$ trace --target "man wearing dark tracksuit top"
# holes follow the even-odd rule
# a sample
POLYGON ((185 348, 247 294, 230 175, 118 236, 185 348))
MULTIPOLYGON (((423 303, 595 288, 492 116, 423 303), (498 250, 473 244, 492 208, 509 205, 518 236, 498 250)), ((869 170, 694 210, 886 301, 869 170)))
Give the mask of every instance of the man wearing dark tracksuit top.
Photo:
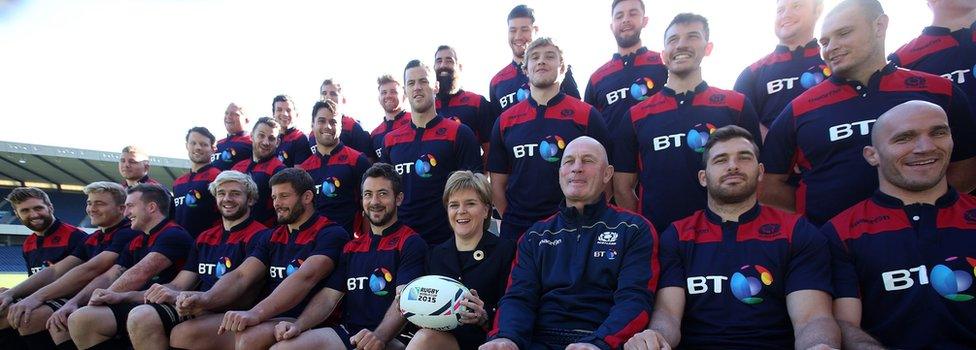
POLYGON ((628 339, 648 324, 658 269, 656 256, 657 236, 649 222, 638 215, 607 205, 602 191, 613 175, 604 147, 592 137, 582 136, 569 143, 564 151, 559 172, 559 183, 566 200, 558 213, 531 226, 521 238, 506 293, 499 303, 490 339, 481 349, 617 349, 628 339))

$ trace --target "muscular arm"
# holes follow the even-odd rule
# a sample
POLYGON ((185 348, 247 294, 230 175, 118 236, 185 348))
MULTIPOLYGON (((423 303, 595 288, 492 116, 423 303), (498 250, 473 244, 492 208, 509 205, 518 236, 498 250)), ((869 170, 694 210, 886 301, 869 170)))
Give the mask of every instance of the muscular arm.
POLYGON ((861 329, 859 325, 860 323, 862 306, 860 300, 856 298, 839 298, 834 300, 833 307, 836 319, 841 331, 843 346, 844 349, 863 349, 867 350, 884 349, 883 345, 861 329))
POLYGON ((400 332, 407 321, 400 311, 399 304, 400 295, 405 285, 398 285, 396 296, 385 314, 381 322, 374 331, 375 336, 387 343, 395 337, 400 332))
POLYGON ((489 174, 490 178, 490 182, 492 189, 492 201, 495 208, 501 216, 502 216, 507 208, 506 190, 509 174, 497 173, 492 172, 489 174))
POLYGON ((343 292, 326 287, 320 290, 310 301, 308 305, 294 323, 295 326, 303 332, 322 323, 327 318, 332 314, 344 295, 343 292))
POLYGON ((204 293, 203 298, 205 306, 204 308, 208 310, 215 310, 224 308, 246 293, 248 289, 252 288, 264 277, 267 266, 262 263, 260 259, 253 257, 249 257, 237 268, 230 273, 220 278, 211 289, 204 293))
POLYGON ((118 257, 118 253, 107 251, 103 251, 91 259, 72 269, 52 283, 47 285, 35 292, 32 296, 42 300, 48 300, 73 294, 81 289, 97 277, 110 269, 118 257))
POLYGON ((794 212, 796 211, 795 202, 795 188, 787 183, 789 176, 788 174, 782 174, 764 173, 763 179, 760 183, 760 202, 766 205, 772 206, 779 209, 794 212))
POLYGON ((109 270, 94 278, 80 291, 67 302, 72 303, 80 307, 88 304, 91 295, 94 290, 108 287, 124 273, 125 268, 119 265, 114 265, 109 270))
POLYGON ((637 211, 637 203, 638 201, 635 189, 637 181, 637 177, 636 173, 614 172, 612 183, 613 189, 613 196, 616 202, 619 207, 633 211, 637 211))
POLYGON ((255 312, 260 320, 266 320, 290 309, 299 303, 308 293, 312 287, 330 273, 335 266, 334 260, 324 255, 313 255, 308 258, 294 274, 290 275, 279 284, 269 296, 253 307, 251 311, 255 312))
POLYGON ((652 317, 650 322, 649 329, 656 331, 664 337, 672 348, 677 347, 681 339, 681 335, 680 330, 684 307, 686 302, 684 289, 677 287, 666 287, 659 290, 656 294, 656 300, 652 317))
POLYGON ((795 348, 800 349, 807 349, 817 345, 826 345, 832 348, 840 348, 841 340, 840 330, 832 315, 831 308, 831 296, 825 292, 817 290, 798 290, 787 295, 787 307, 793 325, 795 336, 795 348))
POLYGON ((957 190, 963 193, 968 193, 976 189, 976 157, 950 163, 946 174, 948 182, 957 190))
POLYGON ((112 284, 108 289, 114 292, 123 292, 136 290, 142 288, 152 277, 157 275, 172 264, 172 261, 163 254, 156 252, 152 252, 147 255, 137 263, 125 272, 116 280, 112 284))
POLYGON ((70 270, 83 262, 75 256, 69 255, 57 263, 32 275, 24 281, 4 292, 6 294, 14 298, 27 296, 39 290, 55 281, 70 270))

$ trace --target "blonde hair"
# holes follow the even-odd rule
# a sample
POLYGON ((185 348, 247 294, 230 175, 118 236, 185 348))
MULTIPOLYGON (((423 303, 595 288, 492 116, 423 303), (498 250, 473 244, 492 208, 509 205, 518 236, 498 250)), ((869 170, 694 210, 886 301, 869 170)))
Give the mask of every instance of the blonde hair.
POLYGON ((92 193, 105 193, 110 195, 116 204, 120 206, 125 204, 126 194, 125 188, 118 183, 105 181, 99 181, 88 184, 83 190, 84 194, 89 195, 92 193))
POLYGON ((259 191, 256 184, 249 175, 233 170, 226 170, 219 173, 217 177, 212 181, 208 187, 209 192, 216 198, 218 188, 223 184, 229 182, 234 182, 238 183, 244 187, 248 200, 252 199, 257 200, 259 195, 259 191))
POLYGON ((492 204, 492 189, 486 176, 480 173, 476 173, 466 170, 460 170, 452 173, 446 183, 443 198, 443 203, 446 209, 451 195, 462 190, 473 190, 482 202, 487 206, 489 211, 484 223, 484 229, 490 225, 492 204))

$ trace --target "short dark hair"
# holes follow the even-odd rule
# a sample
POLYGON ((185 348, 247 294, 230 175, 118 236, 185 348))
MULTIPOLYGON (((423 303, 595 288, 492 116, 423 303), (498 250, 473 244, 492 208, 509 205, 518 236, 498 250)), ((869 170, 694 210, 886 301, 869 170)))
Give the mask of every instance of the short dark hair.
POLYGON ((256 128, 260 125, 263 124, 273 129, 280 128, 280 124, 274 119, 270 117, 262 117, 257 120, 252 128, 252 134, 256 128))
POLYGON ((169 214, 171 199, 169 191, 162 187, 161 185, 152 183, 140 183, 127 189, 127 194, 131 194, 139 191, 142 195, 141 200, 147 203, 155 203, 159 209, 160 213, 165 216, 169 214))
MULTIPOLYGON (((616 6, 621 2, 625 1, 627 0, 613 0, 611 8, 612 13, 616 6)), ((644 4, 643 0, 636 0, 639 2, 642 12, 646 12, 645 4, 644 4)))
POLYGON ((331 85, 335 86, 337 91, 341 92, 342 89, 341 86, 335 79, 331 78, 327 78, 323 80, 322 84, 320 84, 320 87, 327 85, 331 85))
POLYGON ((406 81, 406 71, 412 68, 415 68, 420 67, 427 71, 429 74, 430 68, 420 60, 418 59, 413 59, 408 62, 404 69, 403 73, 404 81, 406 81))
POLYGON ((29 199, 40 199, 44 204, 50 208, 54 207, 47 193, 40 189, 35 187, 19 187, 14 189, 4 198, 13 205, 16 206, 29 199))
POLYGON ((337 106, 334 101, 328 100, 322 100, 324 101, 319 101, 314 104, 312 114, 313 124, 316 117, 318 111, 323 108, 329 111, 334 115, 337 113, 337 106))
POLYGON ((291 97, 287 95, 282 94, 274 97, 272 105, 272 111, 274 111, 274 104, 280 102, 287 102, 293 105, 294 106, 295 105, 294 101, 291 97))
POLYGON ((390 181, 392 189, 395 195, 401 193, 401 176, 396 171, 392 165, 385 163, 379 162, 372 165, 363 175, 361 181, 361 187, 367 178, 384 178, 390 181))
POLYGON ((749 141, 753 148, 756 157, 758 158, 760 154, 759 148, 752 133, 742 127, 735 125, 729 125, 719 128, 710 134, 708 140, 703 148, 702 157, 703 166, 707 167, 711 149, 715 144, 737 138, 743 138, 749 141))
POLYGON ((676 15, 670 23, 666 28, 665 33, 665 39, 667 39, 667 31, 672 27, 677 24, 701 23, 703 27, 704 33, 704 38, 707 42, 709 40, 710 32, 707 18, 704 17, 704 16, 692 13, 681 13, 676 15))
POLYGON ((452 47, 448 45, 444 44, 446 45, 439 45, 435 52, 435 60, 437 52, 439 52, 443 50, 451 50, 454 55, 455 59, 457 59, 457 55, 456 50, 452 47))
POLYGON ((377 78, 378 90, 380 86, 389 83, 395 83, 399 85, 400 85, 400 82, 395 79, 391 74, 384 74, 377 78))
POLYGON ((195 132, 204 136, 209 139, 211 145, 214 145, 216 139, 214 135, 205 127, 201 127, 197 126, 199 127, 194 127, 188 130, 187 135, 186 133, 185 141, 188 141, 191 134, 195 132))
POLYGON ((521 4, 514 7, 508 14, 507 21, 517 18, 529 18, 534 25, 535 20, 534 13, 534 9, 531 8, 524 4, 521 4))
POLYGON ((314 192, 314 181, 309 173, 302 169, 298 168, 287 168, 270 177, 269 185, 272 186, 283 184, 290 184, 296 192, 297 194, 301 195, 308 191, 314 192))

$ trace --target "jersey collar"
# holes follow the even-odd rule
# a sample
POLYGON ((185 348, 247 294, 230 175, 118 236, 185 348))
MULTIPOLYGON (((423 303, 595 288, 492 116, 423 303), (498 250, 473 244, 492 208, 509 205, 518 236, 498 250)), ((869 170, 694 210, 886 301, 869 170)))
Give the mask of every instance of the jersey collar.
MULTIPOLYGON (((541 107, 551 107, 556 105, 562 101, 565 97, 565 93, 560 92, 555 95, 549 100, 547 104, 541 107)), ((540 105, 534 100, 530 94, 527 99, 532 107, 540 107, 540 105)))
POLYGON ((708 83, 703 81, 697 85, 693 90, 679 94, 675 93, 677 92, 666 85, 662 87, 661 91, 665 96, 674 97, 682 97, 686 96, 690 97, 698 94, 703 92, 709 88, 708 83))
POLYGON ((798 52, 802 52, 808 49, 815 48, 819 49, 820 47, 818 42, 815 38, 807 42, 804 46, 793 49, 785 45, 780 44, 776 46, 774 53, 798 52))
POLYGON ((39 235, 36 231, 35 233, 36 235, 41 236, 48 236, 52 234, 58 230, 62 226, 62 222, 58 219, 54 217, 54 220, 50 226, 41 233, 39 235))
POLYGON ((234 133, 228 133, 226 138, 229 139, 236 137, 240 137, 245 135, 245 131, 242 130, 242 131, 234 133))
MULTIPOLYGON (((379 236, 384 237, 388 236, 399 230, 403 225, 401 221, 397 220, 392 224, 381 232, 379 236)), ((372 227, 367 223, 366 231, 371 237, 373 234, 372 227)))
MULTIPOLYGON (((750 222, 758 218, 761 208, 761 207, 757 201, 749 210, 740 215, 736 222, 740 225, 750 222)), ((720 225, 725 222, 721 216, 714 212, 707 206, 704 210, 705 215, 707 219, 711 222, 715 224, 720 225)))
MULTIPOLYGON (((250 216, 240 223, 230 228, 230 230, 224 229, 222 230, 226 234, 231 234, 242 230, 246 228, 253 222, 253 218, 250 216)), ((221 222, 221 226, 223 226, 222 224, 221 222)))
POLYGON ((162 230, 164 228, 170 223, 170 219, 165 219, 152 228, 145 234, 151 235, 155 234, 162 230))
POLYGON ((344 144, 340 141, 338 141, 336 145, 333 149, 331 153, 327 154, 322 154, 318 151, 317 144, 313 149, 314 153, 320 156, 321 157, 330 157, 337 154, 344 148, 344 144))
POLYGON ((649 51, 646 47, 642 47, 633 53, 623 56, 618 53, 614 53, 613 60, 620 60, 631 61, 636 57, 640 55, 644 54, 649 51))
POLYGON ((207 164, 200 168, 196 171, 191 171, 192 174, 197 174, 205 172, 210 169, 214 165, 211 163, 207 163, 207 164))
MULTIPOLYGON (((897 66, 892 62, 888 62, 885 66, 871 75, 868 82, 868 86, 875 89, 879 84, 882 77, 897 71, 897 66)), ((847 85, 856 86, 860 85, 860 82, 848 79, 834 74, 829 77, 830 81, 839 85, 847 85)))
POLYGON ((967 28, 963 28, 958 30, 954 32, 950 31, 950 29, 945 27, 933 26, 928 26, 923 29, 922 34, 932 36, 944 36, 949 35, 953 33, 967 30, 972 31, 976 30, 976 21, 967 28))
POLYGON ((572 221, 585 221, 602 216, 608 208, 604 195, 601 194, 597 201, 593 203, 585 205, 582 212, 573 207, 566 205, 565 201, 560 202, 560 213, 568 219, 572 221))
MULTIPOLYGON (((900 209, 907 206, 903 201, 895 197, 889 195, 883 192, 880 189, 875 191, 875 192, 871 199, 877 204, 884 207, 895 209, 900 209)), ((958 192, 951 187, 935 201, 935 206, 939 208, 945 208, 954 205, 959 197, 958 192)))
POLYGON ((429 121, 426 125, 422 127, 418 127, 415 123, 411 122, 410 125, 413 129, 417 130, 422 129, 429 129, 434 127, 444 119, 440 114, 437 114, 436 116, 429 121))

